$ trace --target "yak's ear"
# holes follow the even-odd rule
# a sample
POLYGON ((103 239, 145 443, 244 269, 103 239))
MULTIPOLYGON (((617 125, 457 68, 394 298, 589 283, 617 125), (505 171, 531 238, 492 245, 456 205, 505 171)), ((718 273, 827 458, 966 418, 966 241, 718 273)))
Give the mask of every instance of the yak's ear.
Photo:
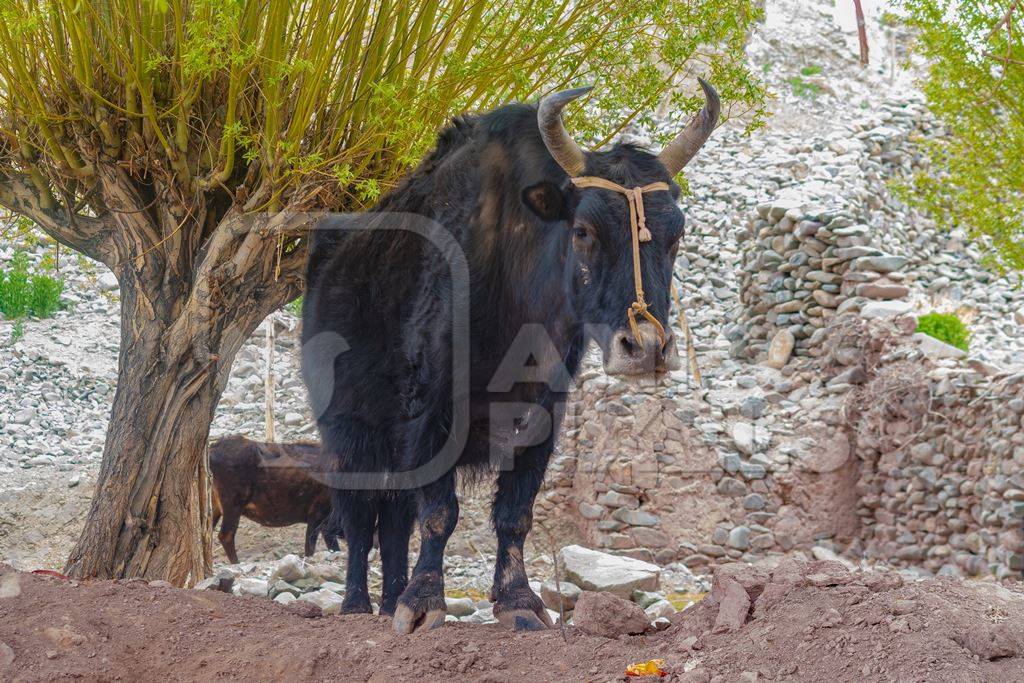
POLYGON ((523 203, 540 218, 546 221, 568 220, 571 216, 571 200, 566 191, 550 181, 543 181, 523 189, 521 196, 523 203))

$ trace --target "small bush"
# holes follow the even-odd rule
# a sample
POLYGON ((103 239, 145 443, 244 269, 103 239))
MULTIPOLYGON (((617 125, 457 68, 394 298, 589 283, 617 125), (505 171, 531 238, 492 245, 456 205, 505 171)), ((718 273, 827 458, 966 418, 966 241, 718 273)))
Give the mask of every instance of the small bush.
POLYGON ((801 75, 809 77, 812 76, 817 75, 822 73, 822 67, 817 65, 809 65, 801 68, 801 75))
POLYGON ((45 274, 31 272, 27 254, 18 251, 13 258, 9 268, 0 271, 0 311, 6 318, 15 319, 30 315, 38 317, 49 317, 60 308, 60 296, 63 290, 63 281, 45 274))
POLYGON ((919 318, 917 330, 936 339, 967 352, 969 343, 969 330, 956 314, 950 313, 946 314, 933 312, 919 318))
POLYGON ((806 81, 800 76, 792 76, 788 81, 794 94, 800 97, 813 99, 823 92, 823 89, 815 83, 806 81))

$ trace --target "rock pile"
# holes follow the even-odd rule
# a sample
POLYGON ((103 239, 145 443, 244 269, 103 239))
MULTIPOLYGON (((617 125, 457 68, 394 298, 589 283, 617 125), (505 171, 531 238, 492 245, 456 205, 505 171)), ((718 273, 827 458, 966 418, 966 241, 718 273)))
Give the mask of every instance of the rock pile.
POLYGON ((907 263, 907 258, 883 252, 869 230, 851 211, 819 209, 784 200, 760 204, 751 227, 754 236, 744 257, 744 271, 740 299, 747 309, 742 321, 746 332, 733 346, 733 355, 754 358, 767 352, 769 366, 781 368, 788 362, 791 352, 801 353, 821 340, 826 326, 833 316, 849 311, 858 311, 866 318, 895 316, 908 312, 912 306, 905 299, 910 292, 902 269, 907 263))
MULTIPOLYGON (((531 588, 540 595, 554 624, 562 617, 569 623, 583 624, 574 620, 577 613, 591 633, 620 635, 667 628, 669 616, 699 600, 709 584, 679 566, 666 570, 648 563, 573 545, 562 548, 558 554, 558 562, 564 573, 563 581, 530 582, 531 588), (673 589, 668 595, 660 592, 663 574, 673 589), (576 612, 581 604, 584 612, 576 612)), ((318 608, 318 615, 339 614, 344 599, 343 553, 322 552, 309 559, 288 555, 274 563, 252 563, 223 567, 214 575, 196 585, 195 590, 213 590, 237 595, 268 598, 280 604, 307 603, 318 608)), ((490 600, 458 593, 446 596, 447 620, 474 623, 497 623, 490 600)))

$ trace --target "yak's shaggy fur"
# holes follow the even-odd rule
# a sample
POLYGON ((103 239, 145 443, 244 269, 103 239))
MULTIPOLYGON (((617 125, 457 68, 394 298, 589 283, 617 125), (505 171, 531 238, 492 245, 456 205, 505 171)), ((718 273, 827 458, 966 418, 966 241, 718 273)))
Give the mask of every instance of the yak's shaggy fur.
MULTIPOLYGON (((540 628, 547 618, 538 597, 528 587, 521 548, 532 523, 532 507, 551 454, 566 393, 590 338, 605 348, 613 332, 627 327, 626 312, 635 297, 627 203, 622 195, 598 189, 577 190, 548 152, 539 133, 535 106, 509 105, 483 115, 459 117, 439 135, 436 149, 368 215, 326 219, 312 237, 303 316, 303 342, 311 348, 319 335, 340 335, 349 349, 335 356, 304 354, 304 373, 312 393, 325 399, 316 407, 324 451, 339 472, 408 471, 430 462, 451 433, 466 435, 457 466, 480 470, 490 466, 496 452, 515 456, 512 465, 499 471, 491 516, 499 540, 493 597, 497 616, 517 628, 540 628), (460 294, 468 297, 468 415, 453 414, 453 353, 453 305, 460 294), (442 251, 414 233, 386 229, 414 224, 411 214, 439 225, 464 255, 469 271, 468 294, 456 280, 442 251), (492 421, 492 408, 527 403, 553 418, 544 436, 513 450, 508 434, 539 418, 524 409, 510 430, 492 421), (508 382, 499 377, 510 357, 517 372, 508 382), (355 222, 373 227, 352 231, 355 222)), ((452 466, 414 490, 335 490, 335 521, 350 547, 344 611, 370 611, 365 565, 375 527, 379 532, 384 578, 381 612, 398 610, 395 627, 404 630, 443 619, 442 552, 459 516, 452 466), (414 515, 420 520, 421 550, 411 583, 407 586, 407 547, 414 515)), ((586 155, 586 173, 630 187, 666 181, 671 191, 645 194, 645 209, 653 240, 641 247, 644 285, 651 312, 667 327, 672 263, 683 229, 683 216, 676 203, 680 191, 655 156, 626 144, 586 155)))

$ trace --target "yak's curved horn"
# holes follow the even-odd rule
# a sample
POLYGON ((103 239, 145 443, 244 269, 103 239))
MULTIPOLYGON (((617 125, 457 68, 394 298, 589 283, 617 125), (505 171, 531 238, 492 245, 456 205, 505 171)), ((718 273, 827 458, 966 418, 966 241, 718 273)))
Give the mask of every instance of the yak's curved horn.
POLYGON ((658 157, 670 176, 674 176, 682 170, 697 153, 707 140, 715 128, 720 114, 721 106, 720 99, 714 88, 703 79, 697 78, 705 94, 706 104, 677 137, 667 144, 658 157))
POLYGON ((589 92, 593 86, 586 86, 552 93, 541 99, 537 112, 539 129, 546 148, 555 160, 569 176, 576 177, 584 170, 585 160, 583 151, 566 130, 562 122, 561 113, 565 105, 589 92))

